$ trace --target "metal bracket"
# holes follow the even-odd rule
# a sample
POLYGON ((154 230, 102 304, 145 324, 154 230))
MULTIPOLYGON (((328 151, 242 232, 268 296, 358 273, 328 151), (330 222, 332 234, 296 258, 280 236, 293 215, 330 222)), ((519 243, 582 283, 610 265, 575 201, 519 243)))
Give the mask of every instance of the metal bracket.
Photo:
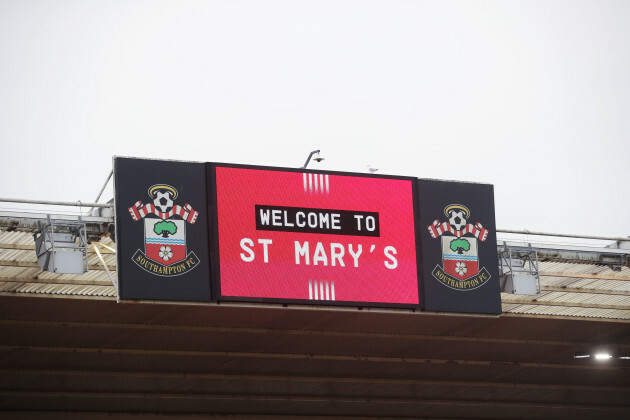
POLYGON ((39 264, 42 270, 56 273, 79 274, 87 272, 88 267, 86 225, 82 220, 80 216, 76 222, 54 222, 48 214, 47 221, 44 225, 38 220, 38 231, 33 235, 36 247, 36 253, 39 264))
POLYGON ((499 254, 500 281, 501 291, 508 293, 533 295, 541 293, 540 278, 538 259, 537 251, 529 243, 527 247, 514 247, 508 246, 507 242, 503 242, 503 249, 499 254))
POLYGON ((600 262, 609 266, 612 271, 621 271, 622 267, 624 263, 622 255, 615 254, 601 253, 600 256, 600 262))
POLYGON ((114 278, 111 273, 100 251, 97 246, 97 244, 111 251, 116 252, 114 249, 99 242, 92 242, 92 246, 105 270, 109 278, 116 290, 117 300, 119 300, 119 291, 117 279, 114 278))

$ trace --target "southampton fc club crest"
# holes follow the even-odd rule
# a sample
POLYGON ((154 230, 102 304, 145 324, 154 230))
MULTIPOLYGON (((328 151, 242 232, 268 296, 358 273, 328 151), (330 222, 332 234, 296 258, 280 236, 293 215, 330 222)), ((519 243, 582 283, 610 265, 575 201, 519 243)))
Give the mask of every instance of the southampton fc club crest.
POLYGON ((193 251, 187 253, 186 236, 186 225, 195 223, 199 213, 187 203, 183 206, 173 204, 178 195, 177 190, 170 185, 158 184, 149 188, 148 193, 154 202, 144 205, 139 200, 129 211, 134 221, 144 220, 144 254, 139 248, 132 258, 135 263, 150 273, 162 276, 175 276, 183 274, 198 266, 199 260, 193 251))
POLYGON ((441 236, 442 256, 442 268, 438 264, 431 273, 435 278, 445 285, 453 289, 464 291, 475 289, 483 285, 491 278, 485 267, 480 268, 478 253, 479 241, 484 242, 487 238, 489 232, 479 222, 474 225, 467 223, 470 213, 468 208, 459 204, 450 204, 443 211, 449 221, 441 223, 437 220, 427 227, 432 238, 436 239, 441 236))

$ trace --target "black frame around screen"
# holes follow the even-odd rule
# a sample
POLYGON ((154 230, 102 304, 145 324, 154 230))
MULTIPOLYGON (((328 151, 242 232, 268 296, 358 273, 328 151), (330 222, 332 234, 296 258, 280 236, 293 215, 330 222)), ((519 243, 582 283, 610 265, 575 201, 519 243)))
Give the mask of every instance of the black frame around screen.
POLYGON ((211 269, 211 287, 213 300, 220 301, 268 303, 305 305, 332 306, 367 307, 384 308, 404 308, 419 309, 424 306, 424 302, 422 282, 421 257, 418 223, 419 223, 417 178, 413 177, 357 173, 351 172, 330 171, 295 168, 272 167, 255 165, 233 164, 211 162, 206 164, 208 212, 208 231, 211 269), (364 178, 380 178, 410 181, 412 193, 414 228, 414 235, 416 254, 416 270, 419 304, 401 304, 370 302, 344 301, 317 301, 305 299, 292 299, 225 296, 221 294, 221 289, 218 222, 216 178, 216 167, 250 169, 272 171, 323 174, 364 178))

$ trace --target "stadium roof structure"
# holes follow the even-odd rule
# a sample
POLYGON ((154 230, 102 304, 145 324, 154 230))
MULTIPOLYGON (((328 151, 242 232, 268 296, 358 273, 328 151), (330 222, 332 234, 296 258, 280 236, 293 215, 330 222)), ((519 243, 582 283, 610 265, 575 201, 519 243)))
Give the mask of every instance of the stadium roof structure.
MULTIPOLYGON (((541 289, 540 295, 501 294, 503 314, 497 317, 433 313, 401 309, 241 303, 182 304, 159 302, 117 303, 115 245, 105 229, 94 230, 89 251, 89 271, 84 274, 56 274, 40 270, 34 251, 34 220, 3 212, 0 223, 0 410, 11 410, 12 418, 125 418, 231 416, 238 418, 485 418, 630 418, 630 360, 621 357, 630 355, 630 252, 623 243, 612 243, 610 247, 532 244, 538 252, 541 289), (573 357, 579 354, 595 355, 600 350, 614 356, 606 360, 573 357)), ((87 225, 102 226, 112 222, 111 217, 86 218, 87 225)))

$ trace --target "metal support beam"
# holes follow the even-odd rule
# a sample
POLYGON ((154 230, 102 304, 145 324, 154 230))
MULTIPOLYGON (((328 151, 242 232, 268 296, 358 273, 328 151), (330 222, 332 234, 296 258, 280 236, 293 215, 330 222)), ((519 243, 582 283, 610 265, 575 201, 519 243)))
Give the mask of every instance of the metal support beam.
POLYGON ((96 242, 92 244, 92 247, 96 253, 110 280, 116 290, 116 295, 118 298, 119 294, 119 288, 118 284, 117 279, 114 279, 114 278, 108 268, 108 267, 99 250, 96 242))
POLYGON ((611 305, 588 303, 569 302, 553 301, 542 301, 522 299, 511 299, 502 301, 505 304, 532 305, 552 306, 569 307, 589 308, 596 309, 630 310, 630 306, 626 305, 611 305))
POLYGON ((66 206, 77 207, 88 207, 111 208, 111 204, 101 203, 97 203, 83 202, 79 201, 73 202, 60 201, 44 200, 17 199, 17 198, 0 198, 0 202, 20 203, 27 204, 50 205, 66 206))
MULTIPOLYGON (((40 268, 38 264, 34 262, 22 261, 10 261, 0 260, 0 266, 22 267, 27 268, 40 268)), ((105 267, 101 266, 90 266, 90 270, 94 270, 105 271, 105 267)), ((114 270, 117 268, 113 267, 112 269, 114 270)))
POLYGON ((207 357, 259 358, 264 359, 297 360, 305 360, 311 362, 315 360, 323 360, 351 362, 373 362, 386 363, 452 365, 469 366, 481 366, 504 367, 512 370, 516 367, 589 371, 599 371, 626 372, 630 375, 630 368, 617 365, 571 364, 485 360, 441 359, 417 358, 411 357, 365 356, 318 354, 276 353, 256 352, 218 351, 194 350, 170 350, 87 347, 18 346, 0 345, 0 351, 30 351, 64 353, 79 353, 129 355, 153 356, 192 357, 198 356, 207 357))
POLYGON ((537 236, 542 236, 563 237, 581 239, 607 240, 612 241, 619 241, 630 242, 630 237, 614 237, 610 236, 590 235, 565 234, 561 233, 554 233, 524 230, 500 229, 496 229, 497 233, 523 234, 537 236))
POLYGON ((573 293, 581 293, 596 294, 611 295, 626 296, 630 296, 630 291, 620 291, 605 289, 607 290, 601 289, 575 288, 563 287, 547 286, 543 286, 542 291, 558 292, 573 293))
POLYGON ((189 372, 145 371, 80 370, 72 369, 55 370, 43 369, 0 369, 0 375, 10 375, 19 376, 24 375, 94 377, 146 378, 155 379, 191 379, 229 381, 265 381, 310 382, 314 383, 325 382, 359 384, 386 384, 443 386, 488 387, 524 389, 572 390, 577 391, 600 392, 628 392, 626 387, 564 384, 529 383, 507 382, 442 380, 385 378, 375 377, 353 377, 266 375, 189 372))
MULTIPOLYGON (((141 331, 156 331, 162 333, 175 332, 207 333, 218 334, 222 333, 259 334, 272 334, 294 336, 332 337, 353 338, 390 339, 406 339, 420 342, 439 341, 462 343, 477 343, 510 344, 541 346, 562 346, 571 347, 587 345, 591 343, 579 341, 570 341, 491 337, 472 337, 466 336, 389 333, 311 330, 293 329, 259 328, 202 326, 180 325, 101 322, 71 321, 32 320, 0 319, 0 326, 12 326, 54 328, 93 328, 93 327, 141 331)), ((618 343, 609 343, 615 347, 630 348, 630 344, 618 343)))
POLYGON ((113 174, 113 170, 111 170, 108 176, 99 193, 95 200, 95 203, 99 203, 98 202, 101 196, 109 182, 113 174))
POLYGON ((72 215, 64 215, 30 212, 6 211, 0 211, 0 226, 6 226, 18 228, 31 228, 37 226, 37 221, 45 221, 50 215, 51 221, 58 222, 79 221, 79 217, 88 225, 99 225, 109 223, 113 223, 113 217, 88 216, 72 215))
POLYGON ((254 401, 284 403, 292 402, 329 404, 334 403, 353 403, 362 405, 369 404, 405 404, 439 406, 455 406, 459 405, 494 408, 499 407, 521 407, 529 409, 536 408, 571 409, 609 411, 628 410, 628 406, 589 404, 530 401, 475 400, 452 399, 398 398, 373 397, 319 396, 313 396, 277 394, 260 395, 256 394, 175 393, 155 392, 151 393, 143 392, 101 392, 79 391, 66 391, 0 390, 0 396, 15 398, 24 397, 35 400, 39 398, 74 399, 96 398, 109 400, 120 398, 127 400, 134 399, 145 401, 156 399, 176 399, 217 401, 226 400, 236 400, 243 404, 254 401))
POLYGON ((598 280, 603 280, 626 281, 630 281, 630 276, 601 275, 597 274, 571 273, 563 272, 540 272, 540 277, 560 277, 581 279, 598 280))
MULTIPOLYGON (((0 278, 0 283, 32 284, 48 284, 50 285, 54 284, 74 286, 112 286, 111 280, 95 280, 97 279, 90 280, 81 278, 75 279, 58 279, 52 278, 42 279, 37 277, 33 278, 10 277, 8 278, 0 278)), ((38 275, 44 273, 41 270, 38 275)))

